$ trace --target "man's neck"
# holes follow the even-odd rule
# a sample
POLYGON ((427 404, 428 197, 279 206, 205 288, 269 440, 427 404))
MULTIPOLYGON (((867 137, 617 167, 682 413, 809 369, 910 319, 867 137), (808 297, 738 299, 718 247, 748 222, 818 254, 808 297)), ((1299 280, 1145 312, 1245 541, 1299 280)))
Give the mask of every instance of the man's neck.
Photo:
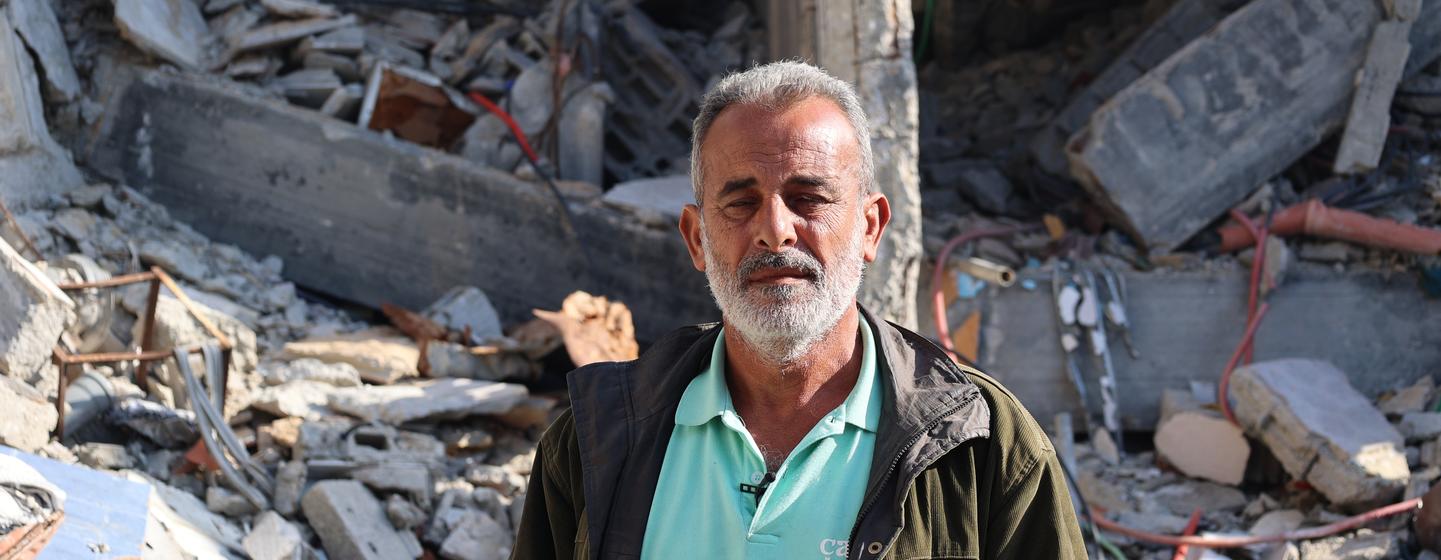
POLYGON ((856 382, 862 361, 862 349, 858 330, 860 318, 857 307, 851 306, 833 329, 796 362, 788 364, 769 363, 734 329, 726 329, 726 380, 734 406, 759 444, 782 448, 786 454, 821 417, 845 401, 856 382))

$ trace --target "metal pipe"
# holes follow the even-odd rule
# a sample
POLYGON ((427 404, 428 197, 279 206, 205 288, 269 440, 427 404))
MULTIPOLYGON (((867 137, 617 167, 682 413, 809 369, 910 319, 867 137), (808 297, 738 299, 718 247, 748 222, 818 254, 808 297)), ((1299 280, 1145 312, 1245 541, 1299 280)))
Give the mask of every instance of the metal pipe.
POLYGON ((85 282, 58 284, 57 286, 62 290, 70 291, 97 288, 107 288, 155 280, 156 278, 154 274, 150 272, 141 272, 132 274, 117 276, 102 280, 85 282))
POLYGON ((956 268, 965 273, 984 281, 995 283, 1002 287, 1009 287, 1014 285, 1017 276, 1015 270, 1008 266, 988 260, 976 257, 972 257, 956 262, 956 268))
POLYGON ((85 372, 69 383, 63 401, 71 411, 63 416, 63 423, 59 428, 62 439, 68 438, 75 432, 112 407, 114 403, 114 390, 110 381, 94 370, 85 372))

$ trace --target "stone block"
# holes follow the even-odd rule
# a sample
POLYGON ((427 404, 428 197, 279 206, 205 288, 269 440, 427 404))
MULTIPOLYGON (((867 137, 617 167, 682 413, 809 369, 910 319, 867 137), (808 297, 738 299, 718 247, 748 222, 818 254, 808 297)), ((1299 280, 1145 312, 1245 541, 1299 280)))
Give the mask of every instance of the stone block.
POLYGON ((46 276, 7 243, 0 239, 0 373, 26 381, 48 363, 61 334, 76 319, 74 302, 46 276))
POLYGON ((364 560, 406 559, 414 558, 406 544, 391 526, 379 502, 361 483, 351 480, 329 480, 316 483, 302 498, 302 508, 311 526, 321 539, 328 557, 364 560))

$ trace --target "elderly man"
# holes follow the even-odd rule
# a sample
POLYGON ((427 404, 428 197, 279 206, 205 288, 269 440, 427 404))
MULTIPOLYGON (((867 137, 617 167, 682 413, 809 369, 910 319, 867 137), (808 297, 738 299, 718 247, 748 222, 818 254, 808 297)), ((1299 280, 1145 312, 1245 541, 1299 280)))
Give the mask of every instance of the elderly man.
POLYGON ((866 262, 872 261, 891 214, 886 197, 874 190, 867 121, 851 86, 810 65, 781 61, 727 77, 706 95, 693 129, 692 174, 696 203, 685 208, 679 225, 695 267, 706 274, 723 322, 679 329, 657 342, 635 362, 588 365, 569 374, 571 408, 544 435, 538 447, 514 558, 1084 558, 1086 553, 1060 466, 1047 438, 1015 398, 992 378, 954 363, 927 339, 870 315, 855 302, 866 262))

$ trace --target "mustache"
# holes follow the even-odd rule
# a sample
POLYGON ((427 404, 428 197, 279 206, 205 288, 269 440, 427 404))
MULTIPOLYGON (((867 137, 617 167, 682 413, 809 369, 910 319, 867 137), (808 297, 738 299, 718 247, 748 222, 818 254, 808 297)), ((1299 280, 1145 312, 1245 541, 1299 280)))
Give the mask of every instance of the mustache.
POLYGON ((743 285, 752 274, 763 270, 788 268, 797 269, 810 276, 813 283, 819 283, 824 280, 824 269, 820 262, 813 256, 799 249, 790 249, 782 252, 762 252, 750 255, 744 258, 737 269, 736 278, 743 285))

